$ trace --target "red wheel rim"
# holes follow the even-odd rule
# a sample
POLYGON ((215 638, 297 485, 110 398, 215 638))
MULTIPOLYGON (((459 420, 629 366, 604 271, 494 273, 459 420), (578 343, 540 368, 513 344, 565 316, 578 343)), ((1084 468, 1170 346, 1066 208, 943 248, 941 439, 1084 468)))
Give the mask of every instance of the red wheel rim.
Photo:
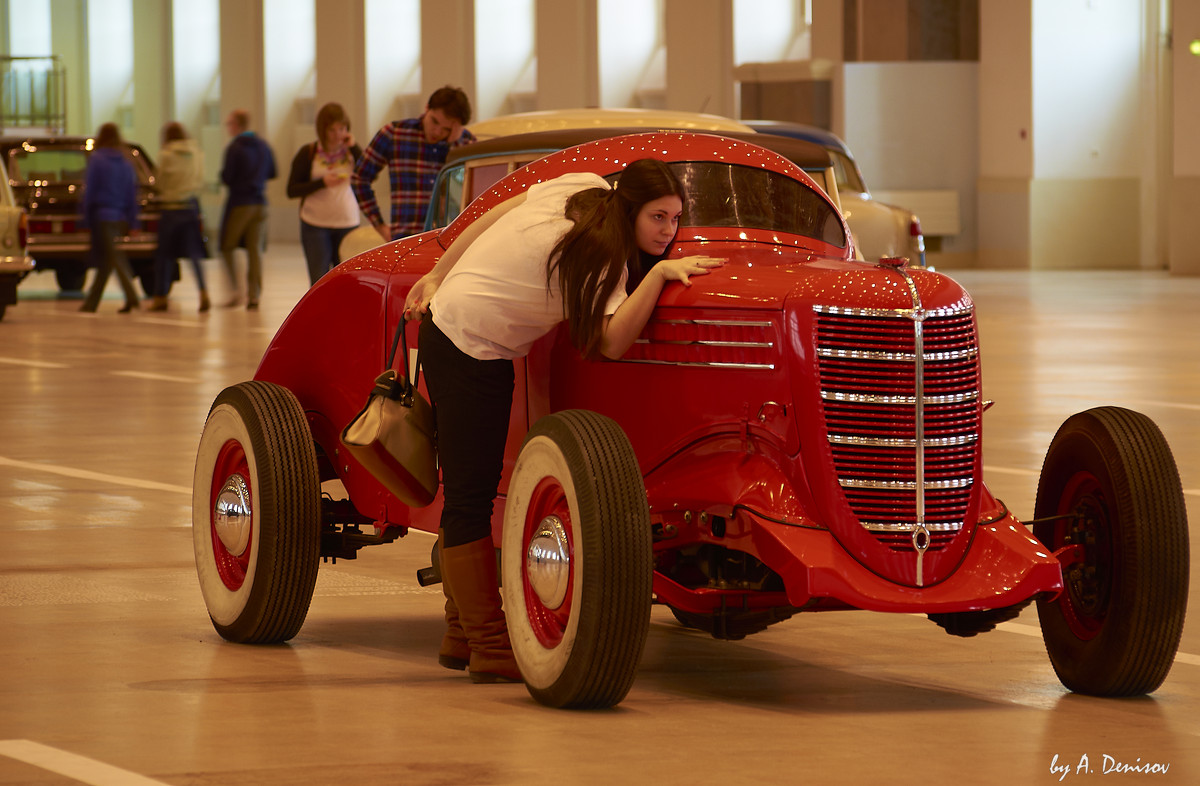
POLYGON ((1099 634, 1107 617, 1115 567, 1112 549, 1112 513, 1102 485, 1090 472, 1079 472, 1073 476, 1063 489, 1058 512, 1065 517, 1054 526, 1053 545, 1056 550, 1073 544, 1083 556, 1083 560, 1063 565, 1064 590, 1056 602, 1071 632, 1081 640, 1090 640, 1099 634))
POLYGON ((541 645, 549 649, 556 647, 562 642, 571 616, 574 575, 574 547, 569 507, 563 487, 556 479, 548 477, 542 479, 532 493, 525 521, 522 539, 522 582, 528 622, 541 645), (568 582, 565 597, 557 609, 546 606, 531 585, 527 571, 524 557, 541 522, 548 516, 556 516, 561 521, 567 538, 568 570, 568 582))
POLYGON ((220 539, 216 527, 216 506, 218 497, 229 479, 234 476, 239 476, 245 484, 247 489, 252 489, 248 460, 245 451, 237 440, 229 440, 221 448, 214 464, 210 493, 209 515, 210 521, 210 536, 214 561, 221 580, 229 590, 236 591, 242 587, 248 570, 254 534, 252 520, 250 527, 250 537, 244 550, 239 554, 232 554, 220 539))

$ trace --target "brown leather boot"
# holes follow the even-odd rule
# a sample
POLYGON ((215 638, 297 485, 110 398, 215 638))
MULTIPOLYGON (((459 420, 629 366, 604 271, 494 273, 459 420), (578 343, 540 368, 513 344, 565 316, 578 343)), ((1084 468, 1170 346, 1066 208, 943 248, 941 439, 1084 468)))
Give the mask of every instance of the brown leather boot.
POLYGON ((492 539, 488 537, 468 544, 440 549, 443 580, 449 583, 458 614, 458 619, 470 645, 469 668, 472 681, 478 683, 523 682, 512 652, 499 592, 495 552, 492 539))
POLYGON ((442 585, 445 598, 445 617, 447 628, 439 650, 438 660, 440 665, 449 669, 462 671, 468 667, 471 651, 466 635, 459 621, 459 613, 454 599, 451 585, 445 569, 443 533, 439 528, 437 545, 442 574, 442 585))

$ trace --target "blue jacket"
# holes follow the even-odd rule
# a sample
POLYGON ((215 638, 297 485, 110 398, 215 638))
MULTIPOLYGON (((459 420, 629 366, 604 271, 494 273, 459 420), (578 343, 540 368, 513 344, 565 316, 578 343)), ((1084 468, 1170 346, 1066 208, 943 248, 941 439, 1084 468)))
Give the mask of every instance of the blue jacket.
POLYGON ((133 165, 121 149, 105 147, 95 149, 88 159, 82 205, 84 222, 93 227, 97 221, 125 221, 131 228, 137 226, 138 210, 137 178, 133 165))
POLYGON ((277 177, 275 160, 272 151, 266 142, 252 132, 245 132, 235 136, 226 149, 221 175, 222 181, 229 189, 227 208, 242 205, 266 204, 265 189, 266 180, 277 177))

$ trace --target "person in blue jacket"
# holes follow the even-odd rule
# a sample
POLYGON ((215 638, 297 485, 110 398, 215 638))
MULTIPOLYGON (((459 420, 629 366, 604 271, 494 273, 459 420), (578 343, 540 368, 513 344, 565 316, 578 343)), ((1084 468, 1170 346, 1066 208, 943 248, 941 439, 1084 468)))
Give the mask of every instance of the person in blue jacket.
POLYGON ((90 258, 97 269, 93 281, 80 311, 96 312, 111 272, 115 271, 125 296, 125 304, 118 313, 128 313, 139 307, 139 298, 133 282, 133 273, 126 253, 116 242, 138 224, 137 177, 116 123, 105 123, 99 129, 94 141, 94 150, 88 159, 82 203, 83 220, 90 230, 91 241, 90 258))
POLYGON ((248 111, 237 109, 231 112, 226 121, 227 130, 233 138, 225 150, 221 176, 222 181, 229 189, 222 222, 220 250, 230 278, 233 295, 226 307, 240 306, 241 300, 234 261, 234 252, 240 245, 248 251, 246 305, 249 310, 258 308, 262 287, 262 252, 267 213, 266 181, 277 176, 275 158, 267 142, 250 130, 250 117, 248 111))

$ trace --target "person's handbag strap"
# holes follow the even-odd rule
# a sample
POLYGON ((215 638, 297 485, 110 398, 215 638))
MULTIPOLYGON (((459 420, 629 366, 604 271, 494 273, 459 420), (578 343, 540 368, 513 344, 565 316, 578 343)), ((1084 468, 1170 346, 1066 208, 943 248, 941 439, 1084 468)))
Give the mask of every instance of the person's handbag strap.
MULTIPOLYGON (((397 328, 386 367, 388 369, 392 368, 398 346, 403 348, 404 377, 407 377, 409 370, 409 364, 407 343, 405 339, 407 320, 402 314, 397 328)), ((419 382, 420 365, 419 360, 417 366, 413 371, 413 377, 410 384, 415 388, 419 382)))

